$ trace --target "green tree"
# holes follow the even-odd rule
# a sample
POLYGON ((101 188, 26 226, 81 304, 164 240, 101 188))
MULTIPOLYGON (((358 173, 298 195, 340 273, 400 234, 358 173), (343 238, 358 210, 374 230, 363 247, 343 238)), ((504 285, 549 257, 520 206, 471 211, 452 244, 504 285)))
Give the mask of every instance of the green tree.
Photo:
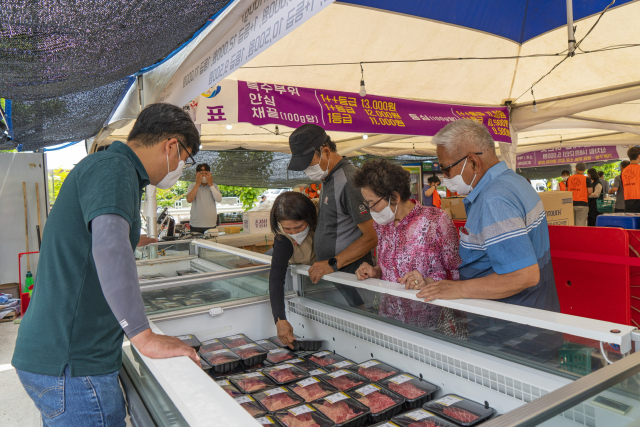
POLYGON ((220 185, 219 188, 224 198, 225 197, 238 197, 240 201, 243 205, 243 209, 246 211, 252 208, 258 200, 258 197, 267 189, 265 188, 246 187, 228 186, 220 185))
POLYGON ((52 207, 62 186, 62 185, 70 172, 70 170, 59 168, 50 172, 50 178, 48 183, 49 187, 49 193, 50 203, 52 207))
POLYGON ((190 183, 191 182, 185 181, 178 181, 174 186, 168 189, 157 189, 157 205, 159 206, 172 208, 176 202, 183 198, 186 198, 187 193, 187 189, 190 183))
POLYGON ((619 160, 618 162, 607 164, 600 166, 595 167, 596 170, 600 172, 601 170, 604 174, 604 178, 606 181, 610 181, 620 174, 619 168, 621 163, 619 160))

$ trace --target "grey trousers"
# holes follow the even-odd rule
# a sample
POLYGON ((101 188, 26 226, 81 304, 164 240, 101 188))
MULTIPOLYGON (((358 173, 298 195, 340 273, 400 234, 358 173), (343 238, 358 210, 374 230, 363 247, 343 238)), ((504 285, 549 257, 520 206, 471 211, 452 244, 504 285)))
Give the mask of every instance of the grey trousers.
POLYGON ((587 222, 589 210, 589 206, 574 206, 574 222, 576 226, 587 226, 587 222))

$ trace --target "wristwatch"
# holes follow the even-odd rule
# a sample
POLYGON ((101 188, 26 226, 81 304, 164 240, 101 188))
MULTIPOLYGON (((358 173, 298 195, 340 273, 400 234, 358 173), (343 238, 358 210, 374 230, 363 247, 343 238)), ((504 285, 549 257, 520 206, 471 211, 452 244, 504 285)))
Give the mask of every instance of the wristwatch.
POLYGON ((333 257, 328 260, 329 267, 330 265, 334 271, 335 272, 339 271, 337 263, 338 265, 337 258, 333 257))

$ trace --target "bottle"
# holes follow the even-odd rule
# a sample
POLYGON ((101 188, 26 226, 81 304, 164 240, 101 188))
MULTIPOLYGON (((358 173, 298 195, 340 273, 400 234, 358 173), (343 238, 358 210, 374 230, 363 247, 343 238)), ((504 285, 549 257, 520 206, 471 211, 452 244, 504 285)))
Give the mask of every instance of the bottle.
POLYGON ((34 283, 33 277, 31 271, 26 272, 26 276, 24 288, 23 293, 29 293, 31 297, 31 290, 29 289, 34 283))

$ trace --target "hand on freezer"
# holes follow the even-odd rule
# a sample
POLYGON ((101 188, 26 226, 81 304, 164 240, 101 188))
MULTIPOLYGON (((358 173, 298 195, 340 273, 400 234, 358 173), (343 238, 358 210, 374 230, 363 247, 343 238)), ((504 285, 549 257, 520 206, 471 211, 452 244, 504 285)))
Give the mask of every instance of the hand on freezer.
POLYGON ((311 266, 309 270, 309 276, 313 284, 317 283, 324 275, 329 274, 334 272, 332 267, 328 263, 328 261, 318 261, 311 266))
POLYGON ((290 323, 285 319, 281 319, 276 323, 277 331, 277 336, 282 342, 284 344, 292 349, 293 349, 293 343, 295 339, 293 333, 293 329, 290 323))
POLYGON ((193 360, 200 367, 199 358, 194 349, 175 337, 155 334, 149 328, 129 339, 140 353, 148 357, 158 359, 182 356, 186 356, 193 360))
POLYGON ((398 280, 399 283, 405 285, 405 289, 421 289, 425 286, 431 283, 434 283, 434 280, 428 277, 424 278, 419 271, 415 270, 405 274, 402 278, 398 280))
POLYGON ((418 298, 424 298, 426 303, 435 299, 458 299, 463 298, 462 289, 462 281, 443 280, 441 281, 431 283, 424 286, 417 295, 418 298))
POLYGON ((365 262, 363 262, 360 266, 355 273, 359 280, 364 280, 368 278, 377 278, 381 277, 381 271, 379 266, 374 267, 365 262))
POLYGON ((153 238, 146 236, 140 236, 140 239, 137 246, 140 247, 148 245, 148 244, 158 242, 158 240, 157 238, 153 238))

